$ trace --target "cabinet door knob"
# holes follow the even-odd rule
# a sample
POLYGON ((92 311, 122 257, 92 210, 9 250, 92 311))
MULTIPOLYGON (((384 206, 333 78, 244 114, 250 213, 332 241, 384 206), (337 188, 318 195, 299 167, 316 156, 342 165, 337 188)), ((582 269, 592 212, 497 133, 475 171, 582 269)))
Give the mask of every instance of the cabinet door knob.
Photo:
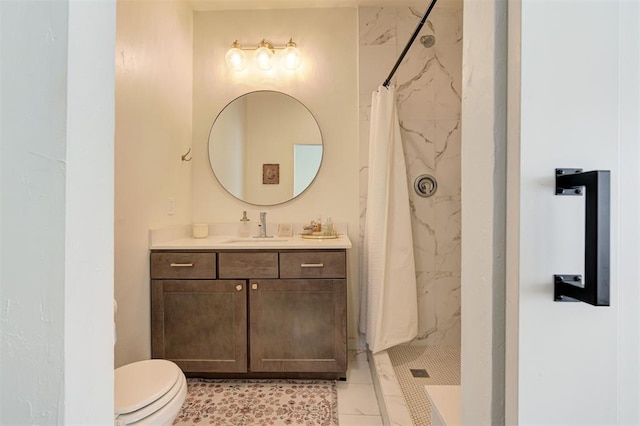
POLYGON ((253 283, 252 285, 252 289, 255 290, 259 289, 258 288, 258 284, 257 283, 253 283))
POLYGON ((241 291, 243 287, 241 284, 237 284, 239 285, 236 285, 236 289, 237 291, 241 291))

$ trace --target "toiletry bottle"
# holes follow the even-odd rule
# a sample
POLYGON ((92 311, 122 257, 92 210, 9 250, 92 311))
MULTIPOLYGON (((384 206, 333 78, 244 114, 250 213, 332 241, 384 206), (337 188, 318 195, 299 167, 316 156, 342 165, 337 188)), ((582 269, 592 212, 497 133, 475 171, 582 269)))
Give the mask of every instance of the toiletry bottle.
POLYGON ((247 217, 247 212, 243 210, 243 215, 241 219, 240 218, 241 223, 239 227, 239 236, 242 237, 249 237, 250 235, 250 226, 248 222, 251 220, 247 217))
POLYGON ((327 222, 331 219, 327 218, 322 224, 322 235, 325 236, 329 235, 329 222, 327 222))
POLYGON ((322 224, 321 215, 318 215, 317 218, 316 223, 316 227, 315 231, 317 232, 321 232, 322 230, 322 224))
POLYGON ((330 217, 328 217, 327 220, 327 225, 326 234, 330 236, 335 235, 335 231, 333 223, 330 217))

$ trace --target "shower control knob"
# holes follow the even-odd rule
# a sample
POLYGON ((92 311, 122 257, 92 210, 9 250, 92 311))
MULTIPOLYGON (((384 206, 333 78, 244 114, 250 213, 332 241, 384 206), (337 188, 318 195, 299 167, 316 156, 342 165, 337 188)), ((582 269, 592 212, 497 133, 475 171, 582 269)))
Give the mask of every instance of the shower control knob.
POLYGON ((426 174, 424 174, 417 177, 414 182, 414 188, 417 194, 422 197, 430 197, 434 195, 437 189, 437 182, 434 176, 426 174))

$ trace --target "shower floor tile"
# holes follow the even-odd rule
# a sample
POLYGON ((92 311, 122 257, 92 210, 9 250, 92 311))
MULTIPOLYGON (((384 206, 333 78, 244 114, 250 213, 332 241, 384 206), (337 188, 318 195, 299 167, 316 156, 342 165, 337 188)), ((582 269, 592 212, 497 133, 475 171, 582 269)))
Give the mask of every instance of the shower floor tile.
POLYGON ((450 347, 446 346, 440 347, 433 347, 401 345, 390 349, 387 352, 407 405, 414 425, 423 426, 431 424, 431 406, 425 392, 424 385, 460 385, 460 346, 450 347), (414 377, 411 373, 411 369, 425 369, 430 377, 414 377))

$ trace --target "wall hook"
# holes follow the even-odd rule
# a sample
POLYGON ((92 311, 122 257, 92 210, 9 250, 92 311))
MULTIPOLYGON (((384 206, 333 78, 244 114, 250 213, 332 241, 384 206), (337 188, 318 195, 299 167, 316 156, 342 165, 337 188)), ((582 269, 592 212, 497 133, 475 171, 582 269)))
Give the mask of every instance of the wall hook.
POLYGON ((191 161, 192 159, 192 157, 187 158, 187 155, 188 157, 191 151, 191 148, 189 148, 187 152, 181 156, 181 160, 184 161, 191 161))

